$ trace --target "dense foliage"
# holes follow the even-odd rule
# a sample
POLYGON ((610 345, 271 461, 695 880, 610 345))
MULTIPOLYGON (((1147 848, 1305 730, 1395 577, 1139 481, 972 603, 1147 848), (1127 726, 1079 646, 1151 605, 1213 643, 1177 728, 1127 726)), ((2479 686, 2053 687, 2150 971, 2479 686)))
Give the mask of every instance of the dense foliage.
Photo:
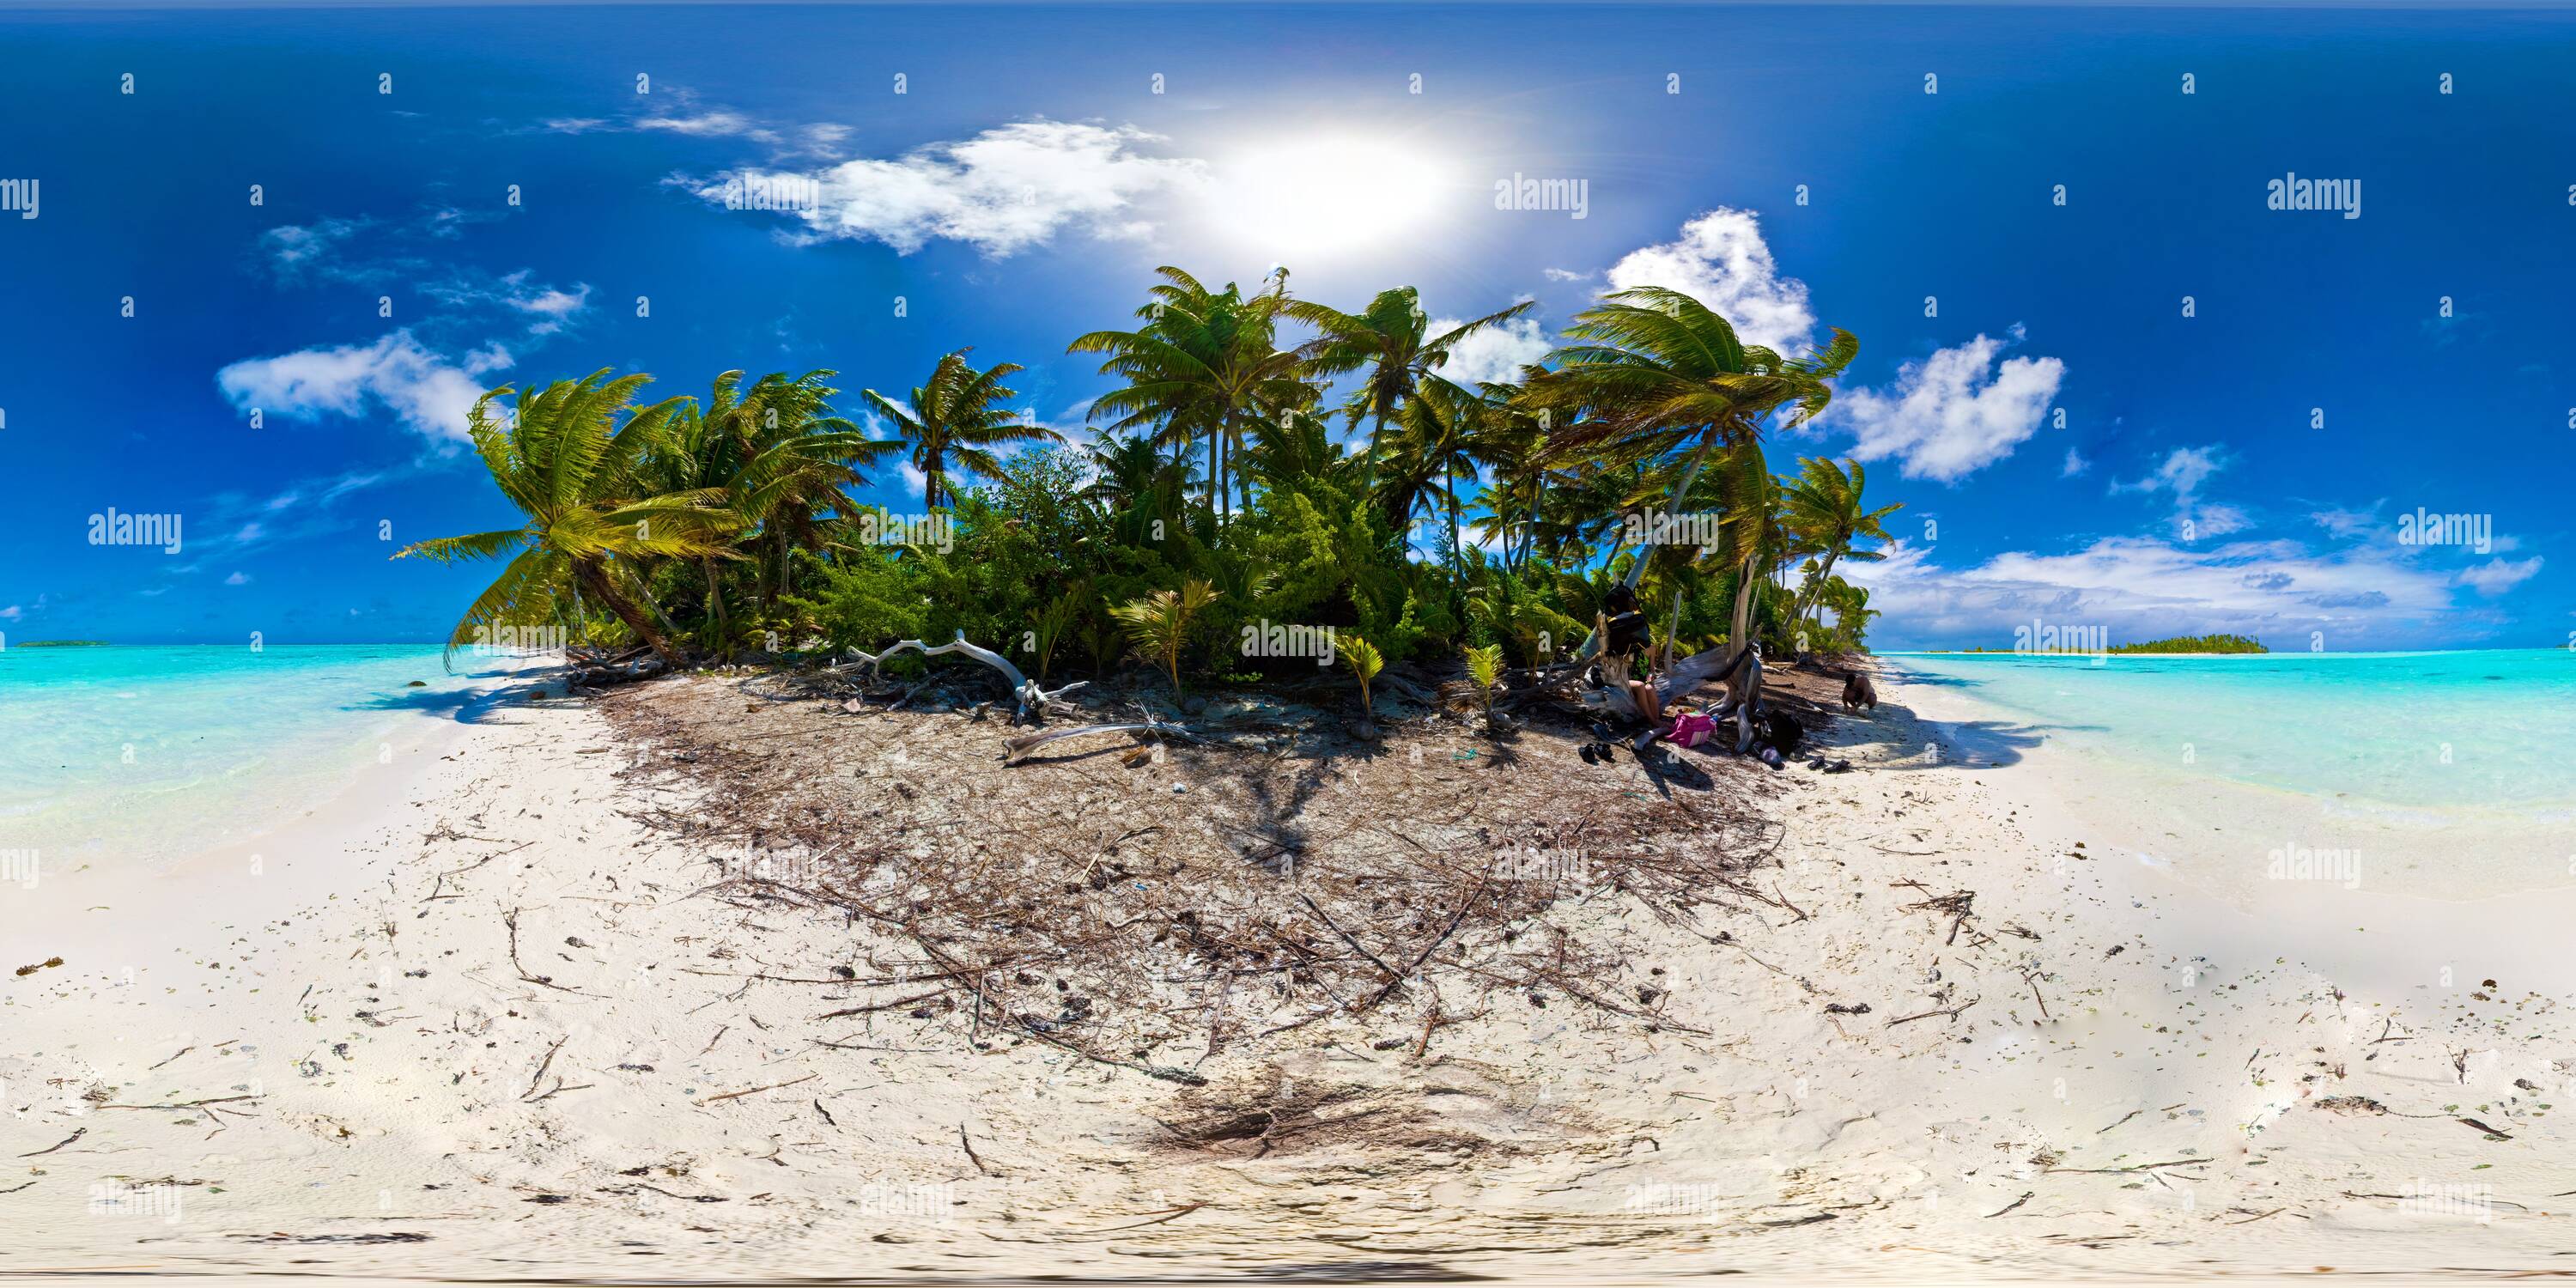
POLYGON ((1284 272, 1248 292, 1165 269, 1131 328, 1074 339, 1118 385, 1091 405, 1100 437, 1081 448, 1009 411, 1011 363, 979 369, 961 349, 904 396, 860 394, 890 436, 873 438, 836 414, 835 372, 716 377, 709 396, 637 405, 642 374, 491 391, 472 411, 470 436, 523 526, 409 546, 402 556, 510 561, 458 622, 451 648, 539 627, 590 644, 642 643, 668 658, 883 649, 897 640, 965 637, 1012 654, 1032 675, 1141 660, 1178 691, 1194 677, 1241 682, 1319 665, 1312 643, 1331 627, 1338 663, 1475 656, 1480 674, 1567 657, 1586 647, 1607 589, 1623 579, 1649 610, 1656 640, 1689 651, 1754 631, 1773 651, 1862 650, 1868 594, 1833 574, 1838 561, 1874 559, 1890 507, 1864 508, 1860 465, 1813 458, 1775 479, 1761 451, 1767 431, 1821 411, 1857 345, 1842 331, 1819 353, 1790 358, 1738 342, 1729 323, 1684 294, 1652 288, 1619 292, 1576 318, 1565 346, 1512 382, 1462 386, 1441 373, 1463 338, 1517 315, 1525 305, 1435 333, 1410 287, 1381 293, 1356 315, 1290 296, 1284 272), (873 471, 901 462, 924 483, 924 511, 898 514, 854 499, 873 471))

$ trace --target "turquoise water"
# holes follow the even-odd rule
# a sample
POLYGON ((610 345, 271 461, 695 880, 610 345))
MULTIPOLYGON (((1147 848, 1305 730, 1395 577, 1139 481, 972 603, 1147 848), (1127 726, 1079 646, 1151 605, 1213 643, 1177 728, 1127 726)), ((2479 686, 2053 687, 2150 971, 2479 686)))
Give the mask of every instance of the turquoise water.
POLYGON ((1923 683, 1950 686, 2017 719, 1995 731, 2006 744, 2027 733, 2146 765, 2208 773, 2295 792, 2345 798, 2344 804, 2419 811, 2470 809, 2537 823, 2576 822, 2576 651, 2531 650, 2361 654, 2278 654, 2202 657, 2138 656, 2043 656, 2008 654, 1888 654, 1883 659, 1923 683))
POLYGON ((480 712, 476 701, 505 680, 486 658, 450 677, 435 646, 223 646, 12 648, 0 650, 0 850, 37 849, 48 871, 109 858, 168 859, 238 841, 312 808, 381 766, 386 739, 427 731, 419 722, 469 720, 480 712))

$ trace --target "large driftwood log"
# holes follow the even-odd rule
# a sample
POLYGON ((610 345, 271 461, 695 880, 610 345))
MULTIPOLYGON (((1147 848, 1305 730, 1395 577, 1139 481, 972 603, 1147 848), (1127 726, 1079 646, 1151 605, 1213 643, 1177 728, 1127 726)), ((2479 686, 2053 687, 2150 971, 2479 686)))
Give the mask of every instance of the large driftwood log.
POLYGON ((873 656, 863 658, 847 666, 881 667, 886 660, 905 651, 915 651, 926 657, 948 654, 962 654, 997 670, 1006 680, 1017 704, 1015 720, 1029 719, 1033 714, 1042 714, 1047 704, 1086 685, 1088 681, 1078 681, 1052 690, 1042 689, 1001 654, 969 642, 960 631, 953 642, 933 647, 918 639, 904 640, 873 656))

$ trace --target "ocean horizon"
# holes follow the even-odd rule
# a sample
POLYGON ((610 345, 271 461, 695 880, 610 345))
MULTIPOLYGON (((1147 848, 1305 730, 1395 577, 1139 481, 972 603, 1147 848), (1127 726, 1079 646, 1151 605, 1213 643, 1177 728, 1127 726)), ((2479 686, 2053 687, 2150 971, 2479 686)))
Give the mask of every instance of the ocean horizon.
MULTIPOLYGON (((2342 809, 2410 817, 2481 815, 2521 824, 2566 822, 2576 809, 2576 654, 2557 649, 2236 655, 2050 655, 1908 652, 1874 654, 1907 682, 1953 689, 1988 711, 1972 731, 1980 744, 2009 749, 2047 741, 2102 756, 2135 773, 2140 790, 2186 802, 2203 775, 2334 801, 2342 809)), ((168 861, 264 833, 328 801, 391 759, 391 739, 417 721, 473 722, 499 689, 527 680, 527 662, 465 654, 450 674, 437 644, 286 645, 105 645, 0 649, 0 849, 37 851, 50 869, 102 859, 168 861)))

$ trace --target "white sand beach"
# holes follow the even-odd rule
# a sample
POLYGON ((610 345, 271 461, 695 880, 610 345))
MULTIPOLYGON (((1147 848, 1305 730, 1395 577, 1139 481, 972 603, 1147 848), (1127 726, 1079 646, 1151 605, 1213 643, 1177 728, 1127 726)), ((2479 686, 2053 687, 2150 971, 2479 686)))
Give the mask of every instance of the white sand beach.
MULTIPOLYGON (((330 807, 240 850, 200 856, 158 878, 86 871, 0 896, 9 967, 62 958, 4 983, 0 1273, 135 1270, 457 1277, 1292 1275, 1355 1282, 1445 1274, 1593 1282, 1718 1274, 1968 1281, 2193 1271, 2259 1277, 2365 1265, 2382 1272, 2559 1270, 2576 1156, 2550 1108, 2576 1069, 2563 963, 2546 959, 2556 898, 2462 902, 2275 882, 2250 904, 2190 874, 2269 822, 2227 817, 2228 798, 2141 800, 2043 744, 1991 768, 1970 699, 1888 679, 1881 706, 1822 735, 1854 772, 1766 774, 1754 788, 1786 832, 1758 882, 1778 899, 1686 930, 1602 890, 1561 916, 1624 920, 1633 945, 1621 985, 1662 998, 1663 1026, 1506 997, 1451 1020, 1408 1008, 1229 1044, 1195 1071, 1269 1116, 1241 1132, 1176 1136, 1191 1091, 1003 1033, 986 1017, 910 1004, 901 948, 847 917, 728 897, 715 864, 647 819, 691 804, 686 787, 618 774, 652 754, 581 703, 537 699, 422 735, 330 807)), ((652 704, 731 701, 730 678, 703 675, 635 691, 652 704)), ((1506 773, 1602 774, 1551 743, 1506 773)), ((989 741, 962 713, 862 717, 989 741)), ((1139 794, 1169 790, 1151 768, 1124 779, 1139 794)), ((1462 729, 1404 735, 1465 745, 1462 729)))

